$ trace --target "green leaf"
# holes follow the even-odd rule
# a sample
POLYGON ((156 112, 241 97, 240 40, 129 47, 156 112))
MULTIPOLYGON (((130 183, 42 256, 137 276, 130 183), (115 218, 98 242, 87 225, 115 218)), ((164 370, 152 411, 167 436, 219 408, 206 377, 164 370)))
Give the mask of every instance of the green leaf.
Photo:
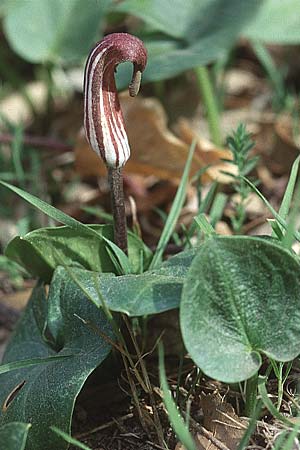
POLYGON ((42 442, 43 450, 64 450, 68 445, 52 432, 49 427, 53 425, 68 433, 70 432, 70 426, 75 400, 90 373, 108 356, 111 346, 81 321, 79 317, 92 324, 112 339, 113 335, 110 327, 103 313, 90 302, 86 301, 78 303, 76 299, 63 294, 54 302, 51 293, 60 287, 52 283, 50 287, 48 301, 45 297, 44 288, 38 285, 34 290, 28 306, 5 353, 3 363, 8 364, 31 358, 47 358, 53 356, 68 356, 68 359, 54 361, 13 371, 0 375, 0 405, 6 404, 6 408, 0 414, 0 426, 16 421, 30 422, 32 426, 29 433, 26 450, 40 450, 42 442), (6 400, 11 396, 10 401, 6 400))
POLYGON ((22 57, 31 62, 37 63, 47 61, 68 63, 80 60, 87 55, 93 43, 98 39, 103 19, 111 0, 88 0, 82 8, 82 0, 25 0, 15 0, 11 6, 5 10, 4 29, 7 39, 14 50, 22 57))
MULTIPOLYGON (((93 234, 89 235, 78 230, 67 226, 37 229, 31 232, 22 237, 16 237, 9 243, 6 249, 6 256, 17 262, 33 275, 39 277, 46 282, 50 281, 54 270, 57 266, 63 264, 68 266, 85 268, 89 270, 101 272, 115 272, 115 267, 108 253, 108 244, 101 236, 110 240, 113 239, 113 227, 110 225, 91 225, 89 229, 93 230, 93 234)), ((151 257, 151 252, 135 234, 128 232, 128 254, 131 267, 134 273, 139 272, 141 255, 146 268, 151 257)))
POLYGON ((0 427, 0 440, 1 448, 8 450, 24 450, 25 448, 28 432, 31 425, 26 423, 18 422, 13 422, 11 423, 0 427))
POLYGON ((57 287, 60 283, 61 288, 51 291, 48 296, 55 297, 63 295, 67 295, 75 299, 79 303, 86 302, 88 298, 99 307, 102 307, 102 301, 104 301, 108 309, 118 312, 122 312, 131 316, 142 316, 150 314, 155 314, 175 308, 179 306, 184 279, 195 255, 195 249, 185 251, 171 258, 160 266, 160 268, 143 273, 139 275, 126 275, 117 277, 112 274, 98 274, 84 270, 76 269, 66 269, 62 267, 58 267, 54 273, 53 282, 57 287))
POLYGON ((184 285, 180 310, 181 329, 186 348, 195 362, 208 376, 226 382, 236 382, 247 379, 254 375, 261 365, 261 353, 277 361, 288 361, 299 355, 300 343, 300 266, 296 257, 291 253, 272 241, 253 237, 233 236, 235 237, 211 237, 201 246, 191 266, 184 285))
POLYGON ((188 69, 208 64, 227 53, 244 27, 255 14, 261 2, 260 0, 243 1, 239 0, 201 0, 163 0, 125 0, 116 6, 114 10, 131 14, 140 18, 155 31, 161 32, 171 37, 166 49, 165 42, 161 39, 161 48, 156 41, 153 47, 152 38, 144 39, 149 54, 147 67, 143 75, 143 81, 153 81, 172 77, 188 69))
POLYGON ((289 44, 296 44, 300 42, 300 4, 298 0, 276 0, 264 0, 260 9, 257 15, 253 17, 249 24, 245 29, 243 34, 248 38, 263 41, 268 43, 289 44))

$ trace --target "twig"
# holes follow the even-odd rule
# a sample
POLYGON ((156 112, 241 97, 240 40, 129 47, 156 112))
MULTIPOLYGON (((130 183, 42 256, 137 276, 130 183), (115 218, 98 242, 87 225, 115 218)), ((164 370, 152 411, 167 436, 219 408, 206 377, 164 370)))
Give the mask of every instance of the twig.
POLYGON ((118 422, 123 422, 134 417, 133 413, 129 413, 127 414, 122 416, 116 419, 110 421, 106 423, 92 429, 86 432, 80 433, 75 435, 76 438, 79 439, 84 438, 103 430, 108 428, 116 424, 116 420, 118 422))
MULTIPOLYGON (((68 152, 73 150, 73 147, 69 145, 56 140, 50 138, 46 138, 38 136, 33 136, 24 134, 22 138, 22 143, 27 146, 31 146, 37 148, 43 148, 55 150, 62 152, 68 152)), ((4 143, 11 144, 15 139, 13 135, 6 133, 0 135, 0 143, 4 143)))
MULTIPOLYGON (((120 437, 131 437, 140 441, 141 441, 146 444, 151 446, 156 449, 161 450, 166 450, 166 448, 160 445, 148 440, 145 441, 143 438, 133 433, 129 433, 127 434, 120 434, 120 437)), ((128 439, 127 441, 130 443, 133 443, 128 439)))
MULTIPOLYGON (((189 417, 189 420, 192 427, 197 431, 208 439, 220 450, 230 450, 229 448, 213 435, 213 433, 209 431, 205 428, 196 422, 193 418, 189 417)), ((183 414, 184 415, 185 415, 184 411, 183 414)))

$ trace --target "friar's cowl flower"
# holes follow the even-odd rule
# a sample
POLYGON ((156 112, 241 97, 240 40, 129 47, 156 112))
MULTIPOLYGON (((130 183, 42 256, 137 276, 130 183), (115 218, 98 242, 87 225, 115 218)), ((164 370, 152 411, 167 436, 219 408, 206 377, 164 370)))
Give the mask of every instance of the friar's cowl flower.
POLYGON ((146 50, 141 40, 136 37, 126 33, 114 33, 104 37, 92 50, 89 55, 86 63, 84 79, 84 125, 87 138, 92 148, 103 160, 109 168, 120 168, 124 166, 130 155, 130 150, 119 100, 114 77, 116 66, 121 62, 129 61, 133 63, 133 73, 132 80, 129 86, 129 92, 132 97, 138 94, 140 83, 141 75, 145 68, 147 60, 146 50))

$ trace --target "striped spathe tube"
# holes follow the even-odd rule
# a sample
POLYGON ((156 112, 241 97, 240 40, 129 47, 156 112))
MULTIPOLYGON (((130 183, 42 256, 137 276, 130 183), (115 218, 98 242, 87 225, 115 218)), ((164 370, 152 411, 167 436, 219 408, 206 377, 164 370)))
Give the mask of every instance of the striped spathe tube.
POLYGON ((141 79, 141 75, 145 68, 147 60, 147 54, 143 42, 136 37, 126 33, 114 33, 106 36, 91 50, 86 63, 84 78, 84 127, 88 141, 93 149, 103 160, 108 168, 122 168, 130 156, 130 150, 119 101, 114 76, 116 66, 121 62, 129 61, 133 63, 133 73, 132 80, 129 86, 129 94, 134 97, 138 93, 141 79))

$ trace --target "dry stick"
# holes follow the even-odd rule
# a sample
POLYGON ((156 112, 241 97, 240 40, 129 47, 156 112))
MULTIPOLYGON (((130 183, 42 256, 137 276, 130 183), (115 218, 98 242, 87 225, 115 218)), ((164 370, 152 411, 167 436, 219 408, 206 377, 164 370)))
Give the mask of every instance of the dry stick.
POLYGON ((125 438, 128 436, 133 437, 131 438, 136 439, 143 442, 143 443, 148 445, 156 449, 161 450, 166 450, 166 447, 154 443, 154 442, 147 440, 145 440, 141 437, 133 433, 131 433, 126 435, 122 434, 121 433, 120 438, 123 438, 122 441, 126 441, 131 444, 133 444, 133 442, 128 439, 124 439, 125 436, 125 438))
POLYGON ((127 377, 130 387, 133 399, 134 402, 137 410, 140 422, 142 426, 142 427, 148 436, 150 436, 150 434, 149 429, 145 420, 140 406, 138 394, 130 373, 127 361, 123 354, 122 353, 122 358, 123 362, 126 372, 127 377))
POLYGON ((159 438, 160 445, 164 445, 164 436, 162 427, 157 409, 154 397, 154 392, 148 374, 145 363, 140 350, 137 342, 131 328, 128 318, 124 314, 124 320, 131 338, 133 344, 135 348, 138 358, 138 362, 141 368, 144 379, 145 384, 147 387, 150 401, 153 412, 155 428, 156 428, 158 438, 159 438))
MULTIPOLYGON (((213 433, 209 431, 198 423, 193 418, 189 417, 189 419, 191 426, 197 430, 198 432, 204 436, 209 440, 220 450, 230 450, 227 446, 213 435, 213 433)), ((185 416, 185 413, 182 414, 185 416)))
POLYGON ((75 438, 78 439, 84 438, 103 430, 108 428, 116 424, 116 420, 118 422, 123 422, 130 419, 134 417, 134 415, 133 413, 129 413, 127 414, 122 416, 108 422, 92 429, 88 431, 78 434, 75 435, 75 438))
MULTIPOLYGON (((55 150, 61 152, 69 152, 73 150, 72 146, 56 140, 55 139, 29 135, 24 133, 22 140, 23 145, 38 148, 42 148, 55 150)), ((11 144, 15 139, 14 135, 8 133, 0 134, 0 144, 11 144)))

